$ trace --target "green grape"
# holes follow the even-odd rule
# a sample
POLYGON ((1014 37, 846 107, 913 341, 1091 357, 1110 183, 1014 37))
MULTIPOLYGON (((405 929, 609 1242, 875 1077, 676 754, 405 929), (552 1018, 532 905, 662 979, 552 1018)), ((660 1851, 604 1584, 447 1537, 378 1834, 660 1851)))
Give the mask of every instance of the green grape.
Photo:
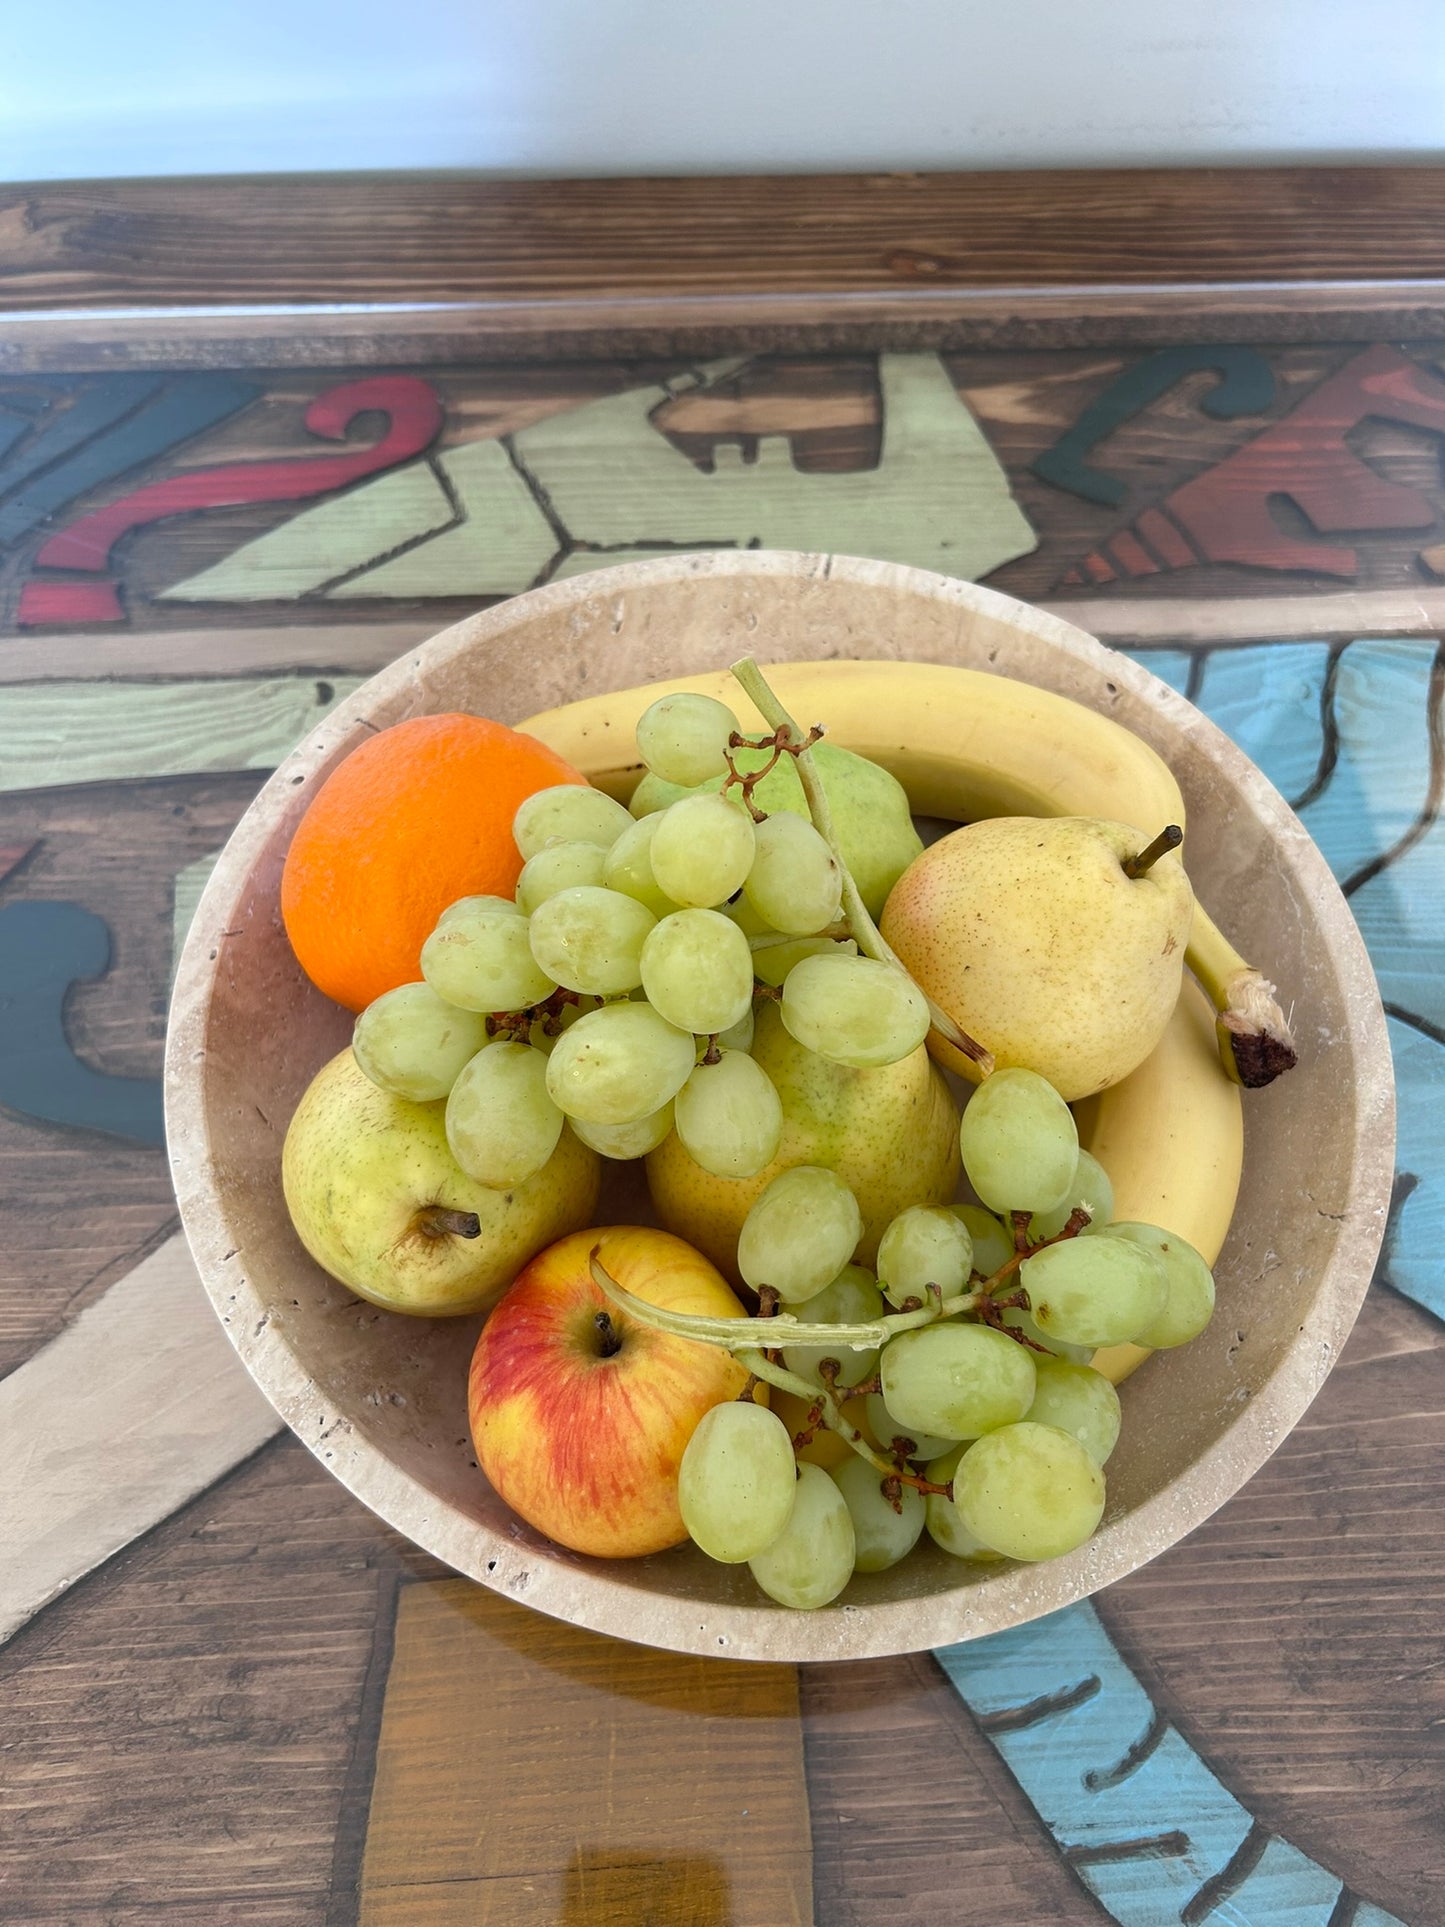
POLYGON ((762 1590, 778 1604, 809 1611, 827 1604, 842 1592, 853 1572, 856 1544, 852 1518, 845 1498, 826 1471, 812 1463, 798 1463, 793 1507, 783 1531, 766 1549, 748 1560, 749 1568, 762 1590))
POLYGON ((441 913, 436 926, 437 930, 445 929, 454 917, 463 918, 484 910, 509 915, 522 915, 520 908, 513 898, 493 895, 481 895, 457 899, 441 913))
MULTIPOLYGON (((801 1303, 790 1306, 800 1320, 809 1323, 851 1324, 868 1322, 881 1316, 885 1307, 873 1275, 866 1267, 850 1263, 822 1290, 801 1303)), ((877 1350, 854 1351, 844 1346, 824 1347, 787 1346, 782 1354, 787 1369, 821 1387, 825 1382, 818 1367, 824 1358, 834 1358, 839 1368, 834 1382, 841 1389, 851 1389, 872 1375, 877 1365, 877 1350)))
POLYGON ((1049 1342, 1057 1337, 1073 1344, 1100 1346, 1126 1342, 1148 1327, 1164 1312, 1168 1293, 1165 1265, 1158 1253, 1123 1236, 1101 1236, 1087 1239, 1076 1238, 1041 1249, 1020 1267, 1019 1278, 1029 1297, 1032 1317, 1049 1342))
POLYGON ((911 1551, 923 1531, 925 1516, 924 1498, 913 1485, 903 1484, 899 1498, 899 1510, 883 1495, 880 1473, 858 1454, 851 1454, 847 1460, 831 1469, 830 1475, 843 1496, 852 1520, 855 1540, 855 1570, 862 1572, 883 1571, 895 1565, 911 1551))
POLYGON ((1202 1255, 1184 1239, 1155 1225, 1133 1222, 1108 1225, 1108 1236, 1126 1239, 1154 1252, 1163 1264, 1166 1282, 1166 1303, 1154 1319, 1134 1335, 1134 1343, 1153 1349, 1169 1348, 1190 1341, 1206 1328, 1214 1310, 1215 1288, 1212 1272, 1202 1255))
POLYGON ((540 790, 521 802, 513 821, 513 838, 525 862, 549 843, 556 841, 586 841, 609 849, 633 821, 625 807, 601 791, 585 784, 563 784, 540 790))
POLYGON ((695 1053, 692 1035, 671 1026, 645 1003, 616 1002, 586 1014, 562 1034, 547 1061, 547 1088, 554 1102, 568 1116, 590 1124, 627 1125, 651 1116, 674 1098, 694 1069, 695 1053))
POLYGON ((695 1163, 717 1177, 741 1179, 754 1176, 774 1160, 784 1124, 781 1101, 767 1073, 745 1053, 725 1050, 715 1063, 700 1062, 675 1098, 675 1124, 679 1139, 695 1163))
POLYGON ((737 1261, 742 1278, 755 1291, 767 1283, 791 1306, 814 1295, 841 1272, 852 1257, 862 1236, 862 1218, 854 1194, 834 1171, 815 1166, 800 1166, 774 1177, 755 1201, 745 1218, 739 1237, 737 1261))
POLYGON ((737 1400, 715 1405, 704 1414, 684 1449, 678 1473, 678 1501, 683 1523, 699 1548, 721 1563, 740 1564, 766 1551, 786 1528, 794 1505, 797 1477, 791 1438, 783 1422, 765 1406, 737 1400))
POLYGON ((644 711, 635 728, 638 752, 650 771, 667 782, 690 787, 726 772, 729 738, 740 731, 737 719, 728 707, 716 699, 697 693, 680 692, 657 699, 644 711))
POLYGON ((575 992, 604 997, 622 995, 641 984, 641 954, 645 941, 657 924, 651 912, 631 897, 597 886, 582 886, 565 889, 545 901, 530 919, 530 943, 536 963, 557 982, 575 992))
POLYGON ((1018 1307, 1009 1307, 1000 1313, 1001 1323, 1009 1329, 1018 1332, 1048 1353, 1080 1365, 1088 1365, 1094 1356, 1095 1346, 1071 1344, 1041 1330, 1028 1311, 1018 1307))
POLYGON ((884 1455, 892 1456, 896 1448, 896 1441, 903 1438, 907 1443, 906 1458, 912 1461, 931 1459, 950 1449, 956 1442, 929 1434, 920 1428, 901 1425, 889 1411, 881 1393, 871 1393, 866 1396, 865 1409, 868 1426, 884 1455))
POLYGON ((755 842, 754 824, 741 804, 710 793, 687 796, 666 810, 652 837, 650 849, 654 878, 666 895, 685 907, 713 907, 726 901, 741 887, 752 864, 755 842))
POLYGON ((597 1124, 574 1118, 569 1119, 570 1128, 581 1141, 604 1156, 617 1161, 627 1161, 642 1157, 662 1143, 672 1130, 674 1119, 674 1103, 670 1101, 658 1110, 634 1122, 618 1125, 597 1124))
POLYGON ((755 909, 744 892, 740 891, 719 908, 721 914, 728 916, 749 937, 776 937, 780 935, 755 909))
POLYGON ((670 783, 649 771, 640 780, 629 802, 629 810, 635 820, 644 820, 667 809, 672 804, 693 793, 689 786, 670 783))
MULTIPOLYGON (((983 1543, 965 1527, 952 1498, 944 1494, 929 1493, 925 1499, 925 1524, 928 1534, 941 1549, 953 1556, 981 1563, 997 1563, 1002 1556, 983 1543)), ((950 1485, 966 1445, 958 1444, 926 1466, 924 1475, 932 1484, 950 1485)))
POLYGON ((803 959, 787 974, 780 1011, 785 1027, 798 1043, 833 1061, 860 1069, 878 1068, 906 1058, 925 1041, 930 1021, 927 1000, 903 970, 870 957, 820 956, 803 959))
POLYGON ((959 1135, 965 1174, 982 1203, 992 1211, 1051 1211, 1071 1194, 1078 1158, 1077 1129, 1065 1102, 1045 1079, 1030 1070, 1014 1068, 994 1072, 973 1092, 964 1111, 959 1135))
POLYGON ((446 1136, 455 1161, 470 1178, 498 1190, 523 1183, 543 1168, 555 1150, 562 1131, 564 1116, 547 1093, 547 1057, 525 1044, 501 1041, 492 1043, 471 1059, 452 1086, 445 1114, 446 1136))
POLYGON ((826 841, 808 820, 782 811, 756 826, 754 860, 744 885, 745 897, 772 928, 784 933, 806 935, 821 931, 838 917, 841 905, 842 880, 840 869, 826 841))
POLYGON ((560 892, 575 887, 603 884, 607 854, 598 844, 580 841, 548 843, 524 864, 517 883, 517 906, 528 917, 543 903, 560 892))
POLYGON ((1083 1233, 1096 1233, 1109 1222, 1113 1211, 1113 1186, 1107 1174, 1095 1158, 1086 1150, 1080 1149, 1075 1175, 1065 1200, 1051 1211, 1034 1213, 1030 1218, 1027 1235, 1032 1244, 1058 1236, 1064 1229, 1075 1207, 1081 1205, 1089 1211, 1090 1217, 1083 1233))
POLYGON ((1083 1544, 1097 1528, 1106 1501, 1103 1470, 1079 1441, 1053 1425, 1025 1422, 1000 1428, 975 1441, 961 1457, 953 1477, 953 1500, 965 1528, 983 1543, 1006 1556, 1029 1562, 1060 1556, 1083 1544))
POLYGON ((742 1020, 750 1011, 753 991, 752 960, 747 938, 731 919, 713 910, 691 908, 664 917, 649 932, 640 954, 640 981, 653 1008, 678 1027, 703 1036, 719 1033, 742 1020))
POLYGON ((950 1207, 970 1233, 972 1244, 972 1272, 982 1278, 991 1278, 1015 1255, 1012 1235, 992 1213, 975 1204, 950 1207))
POLYGON ((752 950, 753 972, 758 982, 773 987, 781 987, 797 964, 809 958, 841 956, 858 957, 858 948, 855 940, 809 937, 767 943, 752 950))
POLYGON ((1105 1464, 1117 1442, 1121 1423, 1120 1401, 1114 1386, 1101 1372, 1059 1358, 1035 1356, 1036 1388, 1034 1400, 1025 1416, 1028 1421, 1054 1426, 1076 1438, 1100 1465, 1105 1464))
MULTIPOLYGON (((750 1000, 748 1008, 736 1022, 716 1034, 718 1045, 725 1050, 747 1052, 751 1050, 755 1029, 754 1011, 750 1000)), ((706 1048, 705 1042, 700 1042, 700 1050, 706 1048)))
POLYGON ((892 1220, 879 1242, 877 1259, 878 1279, 883 1292, 893 1306, 901 1306, 906 1299, 916 1298, 921 1306, 927 1300, 927 1285, 936 1284, 946 1297, 964 1291, 971 1276, 972 1240, 967 1227, 953 1211, 943 1206, 910 1206, 892 1220))
POLYGON ((557 985, 535 961, 529 941, 529 920, 518 913, 515 906, 497 907, 495 898, 464 899, 450 907, 421 948, 420 963, 424 979, 441 998, 467 1011, 499 1013, 527 1009, 545 1000, 557 985))
POLYGON ((657 884, 651 865, 651 845, 660 817, 653 815, 633 823, 605 854, 602 880, 605 886, 639 901, 659 919, 666 917, 681 907, 666 895, 657 884))
POLYGON ((1035 1394, 1035 1369, 1028 1351, 1009 1337, 984 1325, 947 1322, 903 1332, 884 1345, 880 1361, 882 1392, 889 1412, 904 1426, 918 1425, 931 1435, 952 1439, 971 1438, 1023 1418, 1035 1394))
POLYGON ((488 1043, 485 1016, 453 1007, 424 982, 399 986, 375 999, 357 1018, 351 1045, 358 1066, 373 1083, 392 1093, 421 1103, 445 1098, 465 1063, 488 1043))

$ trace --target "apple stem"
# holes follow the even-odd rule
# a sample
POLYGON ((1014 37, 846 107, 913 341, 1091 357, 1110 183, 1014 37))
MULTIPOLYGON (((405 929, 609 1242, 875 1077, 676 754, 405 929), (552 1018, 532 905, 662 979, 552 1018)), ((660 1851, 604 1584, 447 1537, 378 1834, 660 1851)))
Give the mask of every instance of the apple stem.
MULTIPOLYGON (((754 659, 748 656, 731 665, 731 672, 769 725, 783 735, 791 748, 814 826, 823 837, 838 864, 842 881, 842 905, 849 929, 864 954, 877 961, 886 962, 908 975, 904 965, 883 937, 866 908, 842 854, 828 799, 809 749, 821 731, 803 732, 777 698, 754 659)), ((932 1026, 948 1043, 978 1065, 985 1076, 994 1069, 992 1053, 972 1038, 931 998, 926 998, 932 1026)))
POLYGON ((594 1316, 594 1323, 599 1335, 599 1357, 606 1358, 616 1355, 622 1348, 622 1340, 615 1327, 609 1313, 604 1309, 597 1312, 594 1316))
POLYGON ((1144 876, 1157 860, 1167 853, 1178 848, 1183 841, 1184 833, 1180 825, 1168 825, 1142 850, 1132 857, 1122 861, 1122 867, 1126 876, 1135 881, 1144 876))
POLYGON ((481 1223, 477 1213, 465 1212, 435 1204, 424 1207, 416 1216, 416 1227, 425 1237, 436 1239, 451 1235, 467 1239, 477 1239, 481 1234, 481 1223))

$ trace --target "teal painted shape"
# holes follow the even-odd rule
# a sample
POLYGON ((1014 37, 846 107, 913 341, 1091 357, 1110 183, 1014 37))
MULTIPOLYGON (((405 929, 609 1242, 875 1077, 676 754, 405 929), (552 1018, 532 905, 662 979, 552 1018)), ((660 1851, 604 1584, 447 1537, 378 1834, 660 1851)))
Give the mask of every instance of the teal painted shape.
POLYGON ((1379 1274, 1392 1286, 1445 1320, 1445 1267, 1440 1256, 1445 1247, 1445 1055, 1445 1047, 1410 1024, 1391 1017, 1388 1022, 1397 1093, 1397 1170, 1415 1183, 1393 1213, 1379 1274))
POLYGON ((1122 652, 1182 695, 1186 695, 1194 656, 1193 652, 1181 649, 1145 648, 1122 652))
POLYGON ((1343 1882, 1286 1842, 1271 1837, 1258 1863, 1234 1890, 1198 1918, 1198 1927, 1327 1927, 1343 1890, 1343 1882))
POLYGON ((1299 813, 1341 882, 1396 843, 1418 818, 1426 803, 1430 778, 1429 703, 1435 644, 1429 640, 1353 641, 1342 655, 1334 691, 1333 710, 1338 739, 1338 762, 1324 790, 1299 813))
POLYGON ((1303 642, 1255 645, 1210 651, 1204 659, 1200 686, 1194 700, 1252 760, 1291 803, 1304 795, 1316 779, 1324 743, 1321 703, 1331 650, 1326 643, 1303 642))
MULTIPOLYGON (((1351 893, 1350 903, 1370 953, 1385 1001, 1445 1031, 1445 825, 1438 816, 1417 842, 1351 893)), ((1442 1128, 1439 1153, 1445 1158, 1445 1132, 1442 1128)))

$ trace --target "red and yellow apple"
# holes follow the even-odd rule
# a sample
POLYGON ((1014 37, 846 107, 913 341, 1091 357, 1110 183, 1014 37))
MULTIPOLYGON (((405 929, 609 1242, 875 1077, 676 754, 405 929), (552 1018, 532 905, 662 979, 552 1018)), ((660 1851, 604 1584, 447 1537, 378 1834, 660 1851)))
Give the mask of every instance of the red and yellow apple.
POLYGON ((703 1315, 744 1318, 744 1309, 713 1265, 683 1240, 651 1227, 619 1227, 576 1232, 535 1255, 491 1313, 474 1352, 469 1375, 469 1418, 479 1464, 495 1490, 525 1521, 564 1547, 601 1557, 636 1557, 667 1549, 688 1537, 678 1508, 677 1479, 683 1451, 706 1410, 741 1393, 747 1373, 727 1352, 655 1331, 614 1307, 592 1278, 589 1261, 595 1249, 609 1274, 630 1292, 656 1306, 703 1315))

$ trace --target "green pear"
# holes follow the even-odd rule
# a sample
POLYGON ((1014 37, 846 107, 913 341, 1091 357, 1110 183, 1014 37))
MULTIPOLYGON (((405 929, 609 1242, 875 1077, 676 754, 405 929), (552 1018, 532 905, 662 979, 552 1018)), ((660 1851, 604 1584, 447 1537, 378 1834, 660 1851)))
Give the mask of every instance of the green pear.
POLYGON ((659 1223, 700 1250, 735 1280, 738 1236, 745 1216, 766 1185, 781 1172, 802 1165, 819 1165, 836 1171, 855 1193, 864 1223, 858 1257, 871 1266, 882 1234, 894 1217, 909 1205, 947 1202, 953 1197, 959 1173, 958 1110, 947 1083, 922 1046, 902 1060, 879 1069, 858 1070, 827 1060, 796 1042, 783 1027, 777 1004, 767 1001, 758 1010, 751 1054, 776 1086, 783 1108, 782 1134, 776 1159, 750 1179, 714 1177, 694 1162, 673 1132, 647 1156, 647 1178, 659 1223))
MULTIPOLYGON (((877 919, 893 885, 922 849, 905 789, 887 770, 851 751, 824 741, 815 745, 811 752, 830 806, 841 852, 870 914, 877 919)), ((806 818, 810 816, 793 757, 784 755, 752 791, 756 805, 769 814, 784 811, 806 818)), ((648 773, 634 792, 631 807, 634 816, 644 816, 694 792, 648 773)), ((737 767, 744 773, 763 768, 771 751, 743 750, 735 752, 737 767)), ((719 776, 697 787, 714 791, 721 788, 724 778, 719 776)))
POLYGON ((348 1047, 317 1072, 290 1123, 283 1148, 282 1175, 286 1204, 301 1242, 320 1266, 360 1296, 387 1309, 428 1317, 488 1310, 528 1260, 551 1242, 590 1223, 599 1188, 600 1160, 565 1128, 550 1161, 529 1180, 502 1191, 469 1179, 454 1162, 446 1139, 444 1102, 419 1103, 385 1092, 363 1075, 348 1047))
MULTIPOLYGON (((1139 875, 1125 865, 1145 851, 1150 837, 1126 824, 1091 818, 1006 817, 971 823, 936 842, 912 864, 889 896, 881 926, 885 937, 923 990, 993 1055, 998 1068, 1023 1067, 1039 1073, 1070 1103, 1119 1082, 1147 1057, 1161 1038, 1178 1001, 1194 896, 1181 861, 1171 848, 1154 857, 1139 875)), ((934 1034, 929 1044, 942 1063, 977 1081, 977 1069, 934 1034)))

